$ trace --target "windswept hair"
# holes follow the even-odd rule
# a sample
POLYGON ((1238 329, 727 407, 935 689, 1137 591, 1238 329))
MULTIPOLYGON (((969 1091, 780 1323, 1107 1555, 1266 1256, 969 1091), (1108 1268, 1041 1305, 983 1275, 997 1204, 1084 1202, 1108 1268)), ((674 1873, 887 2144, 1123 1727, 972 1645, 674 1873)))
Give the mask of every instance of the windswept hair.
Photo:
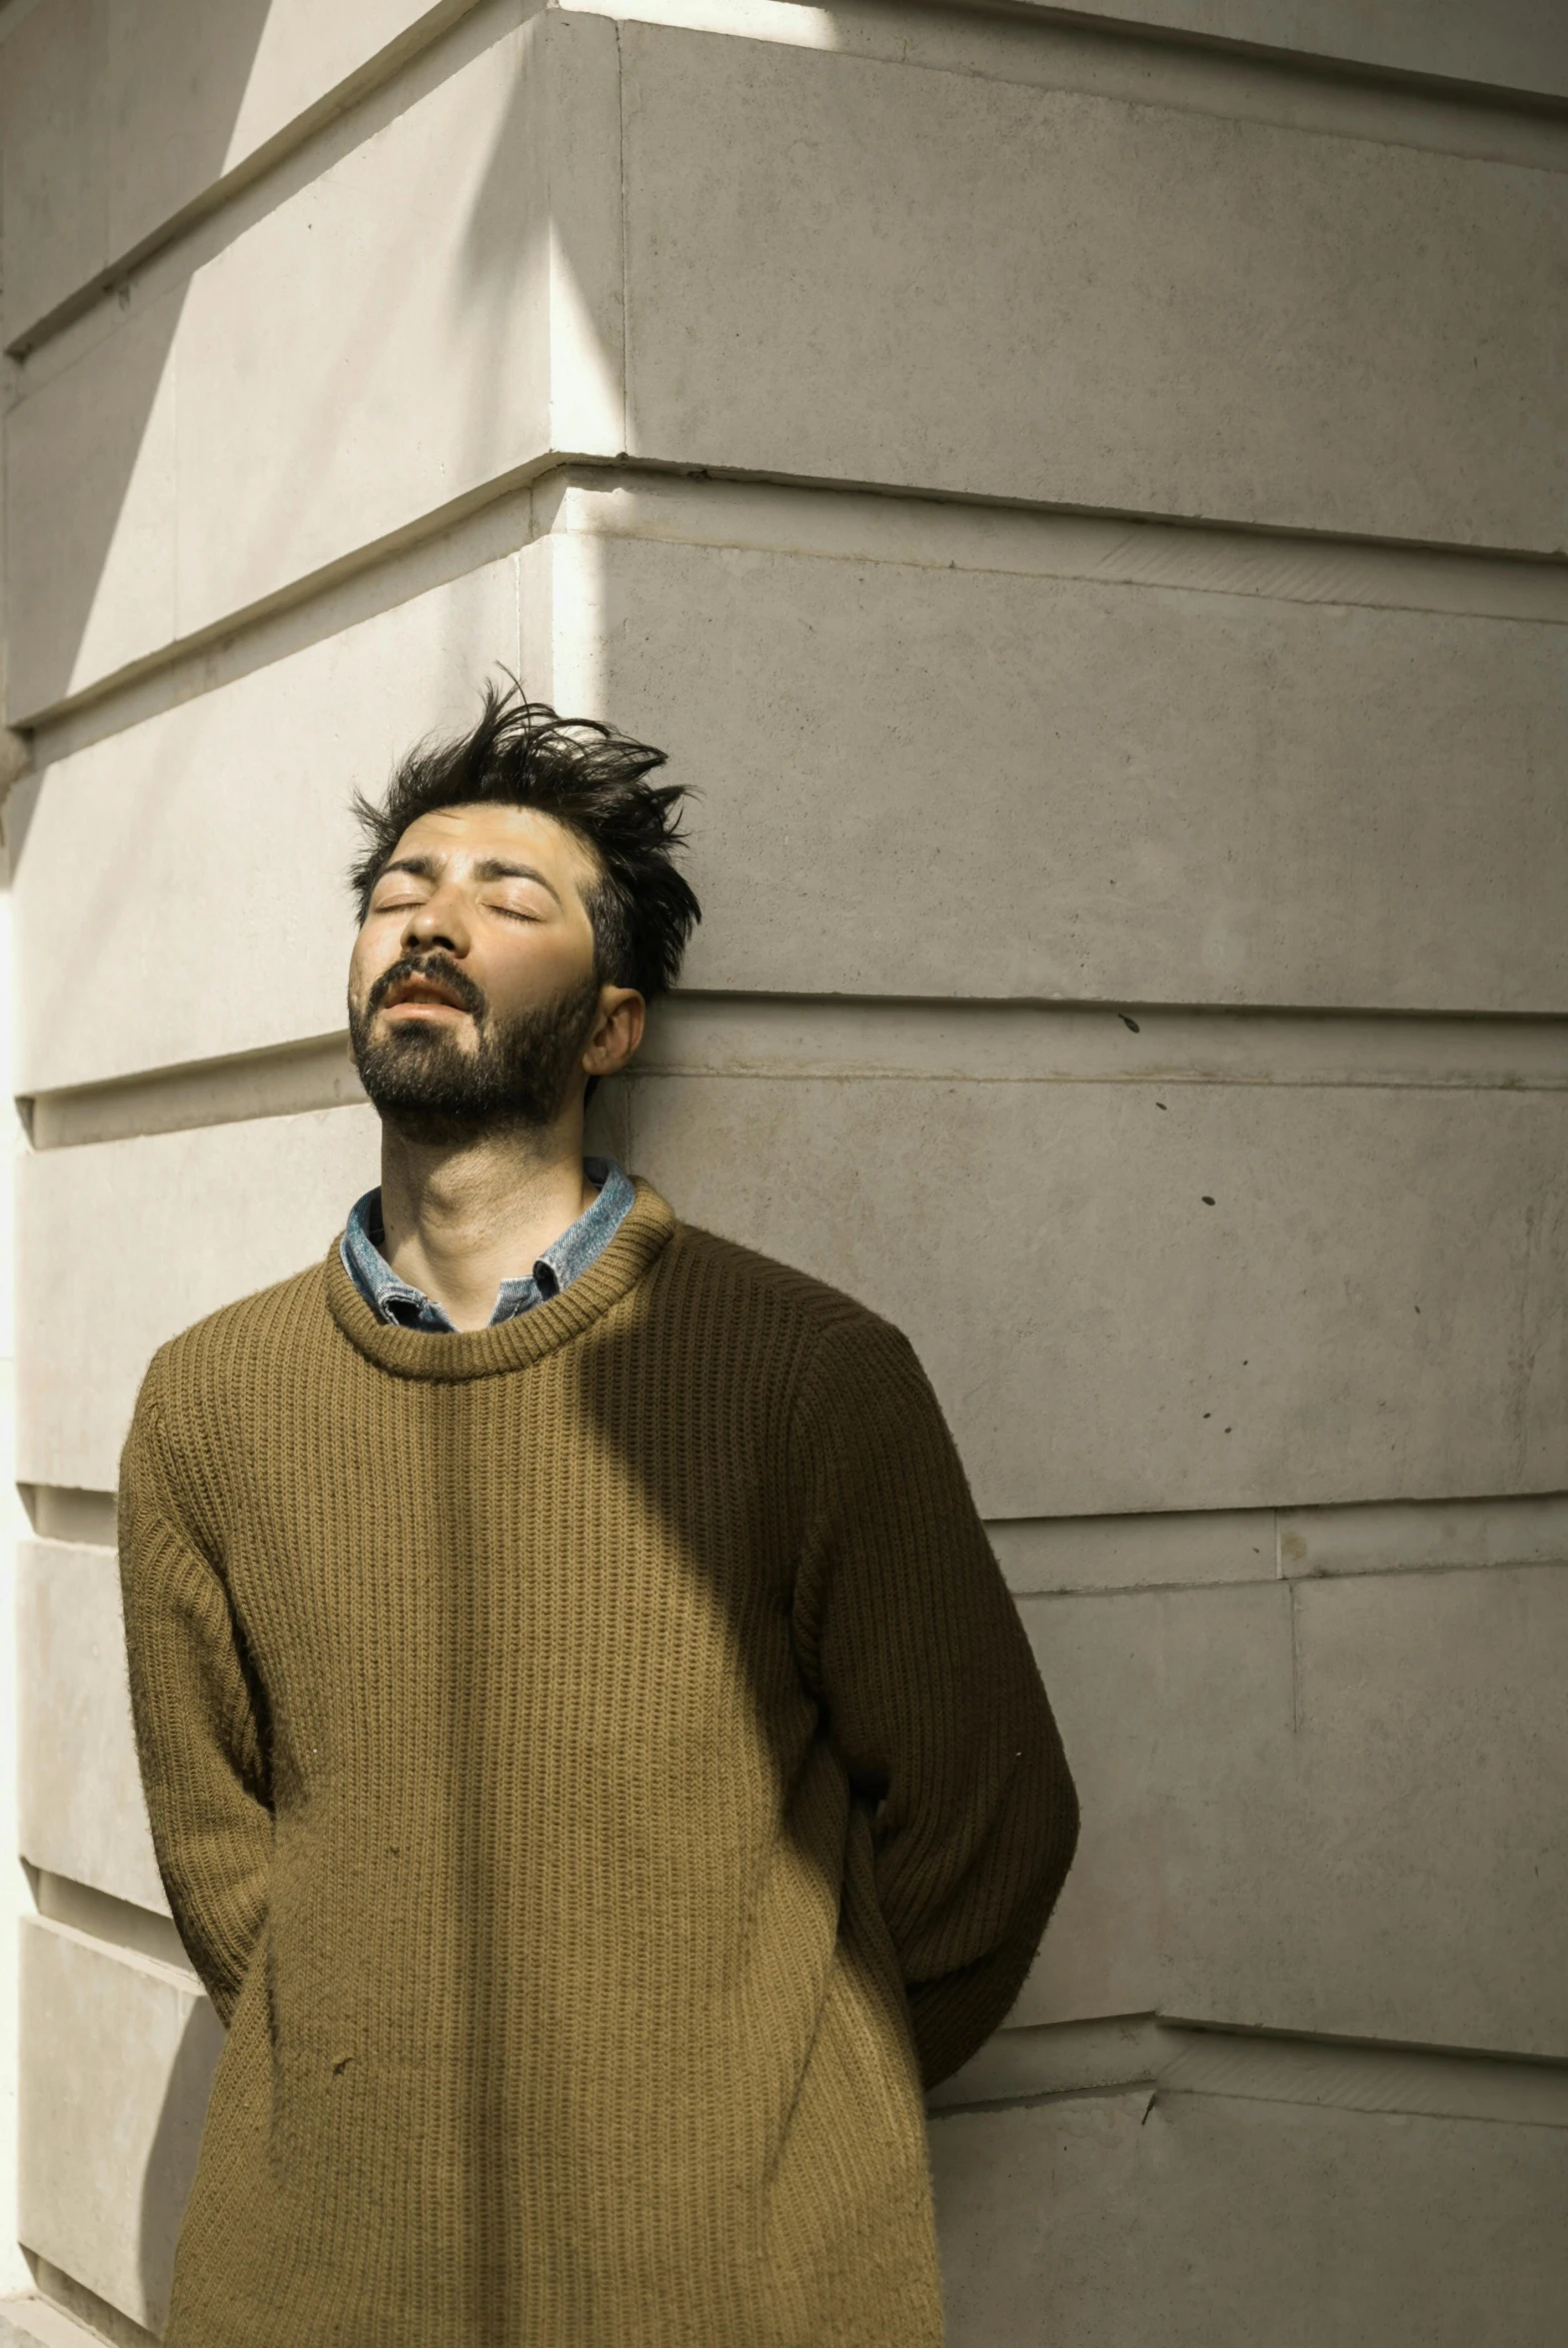
POLYGON ((366 848, 349 873, 363 925, 376 882, 406 830, 426 813, 462 805, 492 803, 537 810, 567 827, 588 847, 600 876, 585 898, 596 941, 596 972, 601 983, 632 987, 651 1000, 674 985, 690 935, 702 915, 698 899, 673 859, 687 844, 681 829, 682 786, 650 784, 648 777, 667 762, 665 753, 593 720, 561 718, 548 704, 530 701, 513 677, 506 692, 488 682, 480 720, 467 737, 421 744, 397 767, 381 805, 356 792, 351 807, 365 834, 366 848))

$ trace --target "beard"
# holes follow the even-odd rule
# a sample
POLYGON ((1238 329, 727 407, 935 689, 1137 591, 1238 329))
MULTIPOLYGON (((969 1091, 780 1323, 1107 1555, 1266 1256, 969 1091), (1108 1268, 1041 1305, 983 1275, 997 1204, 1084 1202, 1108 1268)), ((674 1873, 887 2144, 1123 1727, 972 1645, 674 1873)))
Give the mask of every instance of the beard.
POLYGON ((364 1090, 381 1117, 406 1141, 446 1147, 503 1131, 545 1132, 561 1115, 597 1009, 600 985, 593 976, 551 1000, 499 1019, 481 990, 448 958, 438 954, 401 959, 378 977, 362 1007, 349 1004, 351 1050, 364 1090), (450 1025, 418 1022, 396 1027, 374 1042, 369 1031, 392 987, 413 977, 439 982, 474 1019, 475 1048, 465 1050, 450 1025))

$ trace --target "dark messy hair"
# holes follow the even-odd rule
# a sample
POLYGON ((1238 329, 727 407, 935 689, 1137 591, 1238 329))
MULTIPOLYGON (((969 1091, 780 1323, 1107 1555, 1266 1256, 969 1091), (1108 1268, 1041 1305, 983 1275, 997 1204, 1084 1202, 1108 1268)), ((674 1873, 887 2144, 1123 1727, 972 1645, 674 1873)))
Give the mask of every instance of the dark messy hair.
POLYGON ((368 844, 349 872, 362 925, 377 880, 409 825, 432 811, 470 804, 495 803, 537 810, 566 826, 589 848, 599 875, 585 899, 595 935, 597 977, 603 983, 632 987, 651 1000, 674 984, 691 931, 702 917, 698 898, 673 859, 687 844, 680 827, 683 787, 651 784, 646 778, 666 763, 666 754, 590 719, 563 719, 547 704, 531 701, 513 677, 506 692, 488 682, 479 722, 467 737, 420 744, 397 767, 380 806, 357 791, 351 804, 368 844))

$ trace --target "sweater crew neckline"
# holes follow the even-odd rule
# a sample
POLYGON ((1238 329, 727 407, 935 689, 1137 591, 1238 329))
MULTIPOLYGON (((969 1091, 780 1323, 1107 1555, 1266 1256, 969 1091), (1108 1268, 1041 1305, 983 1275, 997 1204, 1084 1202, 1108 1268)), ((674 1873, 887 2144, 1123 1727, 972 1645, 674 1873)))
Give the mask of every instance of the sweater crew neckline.
POLYGON ((662 1252, 675 1230, 675 1214, 660 1194, 643 1178, 634 1176, 635 1198, 603 1252, 556 1296, 513 1318, 470 1331, 432 1331, 384 1322, 366 1301, 343 1264, 339 1237, 335 1237, 325 1257, 326 1299, 335 1322, 358 1350, 394 1375, 443 1382, 467 1380, 528 1367, 587 1329, 635 1286, 662 1252))

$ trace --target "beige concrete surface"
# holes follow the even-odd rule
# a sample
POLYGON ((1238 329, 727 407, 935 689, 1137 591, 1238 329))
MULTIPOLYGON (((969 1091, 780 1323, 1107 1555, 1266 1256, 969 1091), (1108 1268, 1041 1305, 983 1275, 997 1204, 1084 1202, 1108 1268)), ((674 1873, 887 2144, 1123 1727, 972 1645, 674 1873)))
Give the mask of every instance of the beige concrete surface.
MULTIPOLYGON (((362 0, 326 11, 305 0, 237 0, 218 10, 187 0, 45 0, 22 14, 0 48, 0 147, 4 160, 6 335, 9 342, 259 160, 266 161, 466 13, 473 0, 362 0)), ((1049 11, 1051 32, 1064 22, 1195 33, 1201 38, 1550 94, 1568 93, 1568 41, 1555 11, 1540 0, 1500 0, 1480 11, 1464 0, 1367 8, 1351 0, 1313 0, 1285 8, 1252 0, 1156 0, 1110 9, 1089 0, 1082 9, 1049 11)), ((751 33, 789 12, 718 1, 686 15, 660 6, 609 11, 751 33)), ((819 45, 830 48, 854 37, 863 8, 825 25, 819 45)), ((894 24, 911 12, 886 8, 894 24)))
POLYGON ((196 1974, 162 1895, 156 1907, 128 1901, 66 1876, 35 1868, 31 1876, 38 1915, 133 1955, 144 1956, 193 1980, 196 1974))
POLYGON ((945 1403, 985 1514, 1031 1516, 1561 1488, 1568 1468, 1556 1395, 1566 1337, 1558 1307, 1562 1123, 1556 1097, 1199 1085, 1169 1087, 670 1078, 634 1086, 631 1158, 687 1214, 847 1287, 910 1331, 945 1403))
POLYGON ((516 560, 502 560, 102 741, 21 787, 8 812, 18 950, 18 1086, 25 1091, 98 1083, 144 1069, 256 1050, 341 1027, 353 921, 345 874, 359 841, 347 804, 355 787, 379 795, 399 757, 429 733, 471 724, 485 675, 520 662, 516 560), (68 960, 51 951, 67 924, 80 949, 68 960), (228 976, 212 986, 215 952, 228 976), (149 898, 168 914, 149 923, 149 898))
POLYGON ((46 0, 6 30, 0 57, 0 257, 3 261, 5 340, 13 340, 18 322, 37 316, 98 274, 107 260, 106 149, 104 117, 105 0, 46 0), (54 166, 70 158, 63 185, 54 166))
MULTIPOLYGON (((1562 173, 1011 82, 638 25, 624 26, 632 423, 623 427, 615 26, 555 13, 484 48, 200 266, 183 294, 158 375, 176 383, 180 424, 175 498, 149 493, 136 451, 149 400, 111 335, 28 390, 13 426, 39 503, 66 516, 65 548, 13 660, 13 711, 29 717, 129 660, 210 627, 556 450, 636 450, 663 459, 1275 525, 1539 549, 1561 539, 1566 465, 1548 428, 1549 335, 1522 290, 1550 271, 1561 235, 1562 173), (143 596, 115 516, 149 506, 166 520, 175 609, 143 596), (87 401, 112 462, 77 480, 72 402, 87 401), (859 397, 848 407, 822 371, 840 347, 856 350, 859 397), (1520 420, 1503 450, 1489 428, 1500 401, 1520 420), (916 202, 920 283, 900 225, 916 202)), ((43 558, 25 500, 13 523, 13 567, 29 576, 43 558)))
POLYGON ((1568 2131, 1231 2102, 1208 2096, 1157 2098, 1138 2092, 937 2118, 931 2132, 951 2348, 1210 2348, 1219 2341, 1299 2348, 1557 2348, 1568 2281, 1560 2207, 1568 2181, 1568 2131))
POLYGON ((5 688, 10 719, 67 690, 71 681, 114 672, 175 631, 177 602, 175 511, 178 467, 175 382, 168 357, 180 314, 180 295, 173 290, 152 296, 129 313, 113 338, 92 345, 37 398, 20 402, 6 417, 6 560, 12 572, 29 578, 29 593, 9 608, 5 688))
POLYGON ((689 984, 717 988, 1515 1010, 1555 1010, 1564 1000, 1568 955, 1555 914, 1568 874, 1561 743, 1568 735, 1568 630, 1483 617, 1183 590, 1179 574, 1147 587, 1021 575, 1034 550, 998 515, 992 572, 949 569, 933 544, 916 561, 819 559, 749 547, 607 541, 602 550, 606 700, 624 726, 671 749, 675 772, 704 794, 693 821, 710 910, 689 959, 689 984))
POLYGON ((1209 2025, 1190 2027, 1144 2013, 1045 2025, 1008 2025, 992 2035, 969 2061, 925 2097, 929 2112, 1035 2102, 1044 2097, 1140 2086, 1164 2096, 1201 2094, 1270 2103, 1568 2129, 1568 2066, 1550 2061, 1445 2052, 1367 2041, 1292 2036, 1209 2025))
POLYGON ((1568 1572, 1551 1567, 1344 1579, 1296 1586, 1022 1599, 1079 1787, 1084 1822, 1079 1854, 1014 2020, 1023 2023, 1149 2011, 1243 2026, 1568 2059, 1568 2008, 1558 1951, 1568 1883, 1557 1796, 1568 1741, 1559 1692, 1568 1659, 1568 1572))
MULTIPOLYGON (((1568 1021, 1556 1019, 1329 1014, 1152 1005, 1063 1004, 844 996, 682 993, 655 1009, 636 1066, 639 1076, 875 1082, 905 1078, 937 1083, 1082 1083, 1153 1086, 1159 1094, 1176 1085, 1325 1089, 1558 1093, 1568 1088, 1568 1021)), ((107 1088, 102 1097, 131 1101, 136 1087, 107 1088)), ((61 1104, 87 1096, 56 1096, 61 1104)))
MULTIPOLYGON (((1568 626, 1470 613, 1304 601, 1288 572, 1265 594, 1185 586, 1167 533, 1132 531, 1154 576, 1142 585, 1043 575, 1042 565, 1075 559, 1051 525, 971 514, 960 542, 911 500, 820 557, 754 542, 801 517, 787 493, 757 492, 739 509, 649 495, 640 539, 577 529, 603 499, 569 498, 549 536, 61 758, 12 800, 22 981, 19 1084, 28 1091, 95 1083, 196 1058, 271 1048, 340 1024, 350 784, 379 788, 395 756, 431 727, 464 721, 486 671, 501 661, 670 748, 673 774, 697 790, 692 868, 707 910, 687 967, 694 987, 1544 1012, 1564 1000, 1568 955, 1555 909, 1568 882, 1561 744, 1568 739, 1568 626), (186 912, 153 935, 122 875, 130 855, 186 912), (86 972, 48 947, 87 902, 86 972), (217 941, 241 977, 214 1001, 201 981, 217 941), (285 838, 290 857, 280 893, 257 879, 285 838), (741 544, 670 544, 676 529, 733 533, 741 544), (561 562, 577 565, 570 597, 552 583, 561 562)), ((1356 577, 1350 554, 1326 585, 1356 577)))
POLYGON ((171 1969, 109 1947, 55 1923, 34 1919, 24 1926, 21 2115, 23 2150, 23 2243, 136 2321, 157 2328, 166 2309, 175 2238, 198 2151, 201 2123, 223 2032, 204 1995, 171 1969))
POLYGON ((1568 180, 1554 173, 955 74, 917 71, 804 49, 629 25, 625 27, 629 447, 661 459, 1328 531, 1541 550, 1561 547, 1568 510, 1568 458, 1555 427, 1551 312, 1532 291, 1559 271, 1568 180))
POLYGON ((40 1538, 77 1546, 115 1548, 117 1535, 117 1494, 78 1487, 27 1485, 23 1496, 33 1527, 40 1538))
POLYGON ((992 1522, 987 1531, 1010 1588, 1019 1595, 1061 1591, 1253 1581, 1274 1577, 1276 1536, 1273 1510, 1238 1509, 1229 1511, 1030 1518, 992 1522))
POLYGON ((19 1836, 22 1855, 32 1864, 151 1910, 168 1910, 155 1862, 138 1772, 127 1682, 117 1563, 113 1552, 50 1541, 24 1544, 19 1560, 19 1836))
POLYGON ((35 2256, 30 2262, 38 2295, 18 2320, 33 2328, 17 2334, 29 2346, 36 2339, 40 2348, 79 2348, 79 2343, 89 2341, 101 2348, 156 2348, 160 2335, 135 2321, 83 2286, 57 2265, 35 2256))
POLYGON ((87 2329, 64 2311, 35 2296, 0 2300, 0 2343, 5 2348, 98 2348, 102 2336, 87 2329))
POLYGON ((1356 63, 1401 73, 1450 77, 1461 83, 1488 85, 1553 96, 1568 95, 1568 19, 1552 0, 1378 0, 1375 6, 1365 0, 1074 0, 1072 15, 1117 26, 1133 25, 1258 46, 1307 61, 1316 58, 1356 63))
POLYGON ((1010 1587, 1019 1595, 1085 1590, 1201 1585, 1334 1574, 1375 1574, 1484 1566, 1568 1563, 1568 1494, 1547 1494, 1473 1500, 1355 1503, 1309 1508, 1171 1512, 992 1521, 989 1535, 1010 1587))
POLYGON ((167 222, 299 125, 357 87, 371 61, 441 28, 473 0, 356 0, 354 5, 322 9, 311 0, 228 0, 219 8, 194 0, 41 0, 0 43, 0 149, 4 173, 5 336, 8 342, 150 239, 167 222))
POLYGON ((1568 1563, 1568 1496, 1557 1494, 1448 1503, 1441 1508, 1401 1502, 1334 1509, 1285 1509, 1278 1512, 1278 1550, 1281 1573, 1294 1577, 1493 1565, 1568 1563))
POLYGON ((33 583, 7 681, 13 712, 32 715, 120 666, 212 625, 528 466, 553 445, 614 453, 621 446, 619 213, 615 187, 615 30, 605 20, 550 16, 494 41, 158 299, 158 322, 143 327, 134 302, 125 326, 28 391, 10 426, 29 487, 12 506, 11 567, 33 583), (139 437, 150 408, 174 401, 179 417, 173 484, 147 481, 139 437), (149 361, 128 372, 122 338, 139 326, 149 361), (147 592, 147 563, 173 578, 172 599, 147 592), (118 516, 147 513, 148 528, 132 545, 118 516), (95 443, 109 452, 84 474, 77 452, 95 443))
POLYGON ((319 1260, 357 1195, 378 1179, 378 1130, 372 1111, 363 1107, 44 1155, 26 1164, 33 1214, 24 1248, 20 1310, 33 1369, 25 1415, 26 1480, 109 1490, 117 1480, 119 1450, 142 1372, 154 1346, 215 1306, 319 1260), (114 1195, 124 1215, 95 1274, 58 1217, 92 1217, 92 1199, 114 1195), (192 1246, 191 1198, 203 1200, 200 1242, 192 1246), (115 1300, 111 1318, 104 1309, 103 1275, 115 1300))
MULTIPOLYGON (((1559 1312, 1564 1096, 1226 1085, 843 1082, 650 1077, 633 1088, 630 1160, 687 1215, 849 1289, 909 1330, 947 1407, 984 1513, 998 1518, 1562 1489, 1568 1477, 1559 1389, 1568 1337, 1559 1312)), ((38 1154, 22 1167, 20 1474, 29 1481, 108 1489, 141 1367, 155 1344, 206 1309, 312 1261, 376 1172, 376 1123, 369 1109, 346 1109, 38 1154)))

